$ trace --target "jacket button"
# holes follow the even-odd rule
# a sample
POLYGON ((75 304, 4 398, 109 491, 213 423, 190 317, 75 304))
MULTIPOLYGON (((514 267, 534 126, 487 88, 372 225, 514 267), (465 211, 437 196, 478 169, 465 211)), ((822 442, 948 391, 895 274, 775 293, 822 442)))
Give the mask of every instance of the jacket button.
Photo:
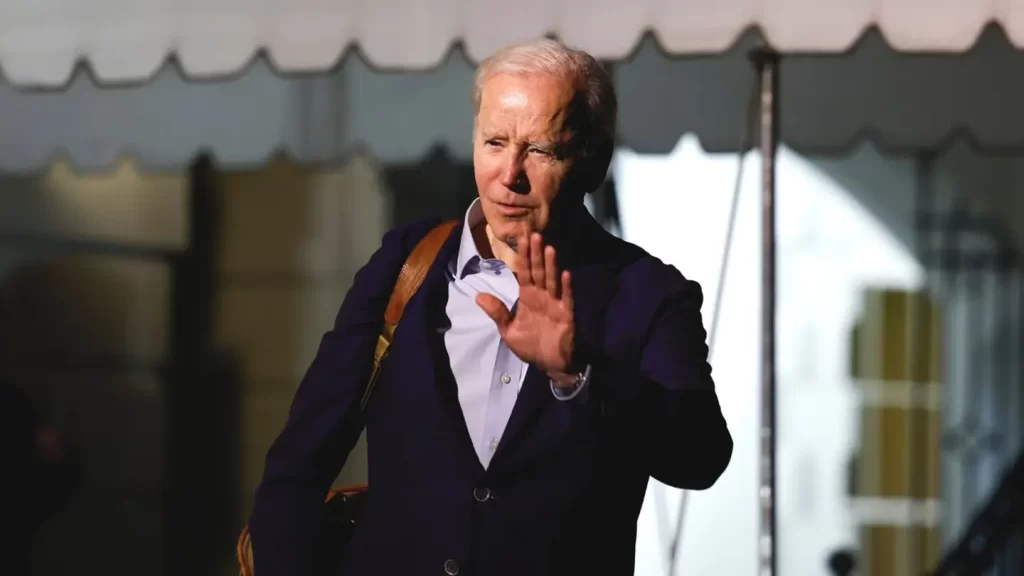
POLYGON ((489 489, 485 487, 478 487, 474 489, 473 494, 474 499, 480 502, 486 502, 491 498, 491 494, 489 489))
POLYGON ((444 566, 445 574, 449 576, 457 576, 459 573, 459 566, 457 562, 453 559, 449 559, 445 561, 444 566))

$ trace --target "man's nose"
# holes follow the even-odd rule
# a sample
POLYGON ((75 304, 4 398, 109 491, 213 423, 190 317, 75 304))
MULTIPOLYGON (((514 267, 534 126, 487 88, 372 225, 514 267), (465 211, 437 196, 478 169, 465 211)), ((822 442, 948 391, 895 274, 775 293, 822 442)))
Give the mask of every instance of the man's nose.
POLYGON ((515 151, 509 150, 505 159, 500 179, 502 184, 507 188, 516 192, 525 193, 529 191, 522 155, 515 151))

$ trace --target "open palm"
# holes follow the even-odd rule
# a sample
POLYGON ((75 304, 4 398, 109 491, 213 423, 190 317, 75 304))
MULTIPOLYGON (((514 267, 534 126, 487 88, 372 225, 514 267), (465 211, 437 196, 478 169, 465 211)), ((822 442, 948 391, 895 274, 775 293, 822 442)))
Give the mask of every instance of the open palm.
POLYGON ((476 302, 496 323, 499 333, 509 349, 524 361, 533 364, 545 372, 564 372, 571 361, 575 327, 570 273, 566 271, 559 273, 556 268, 555 249, 550 246, 543 248, 541 235, 536 233, 530 236, 529 246, 524 248, 520 268, 517 272, 520 289, 518 305, 514 316, 496 296, 484 293, 477 295, 476 302))

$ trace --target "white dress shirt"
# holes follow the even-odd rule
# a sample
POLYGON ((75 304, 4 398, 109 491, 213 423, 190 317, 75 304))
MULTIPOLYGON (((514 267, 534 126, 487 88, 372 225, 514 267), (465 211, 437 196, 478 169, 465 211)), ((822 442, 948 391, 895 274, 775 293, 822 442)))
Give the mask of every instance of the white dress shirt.
MULTIPOLYGON (((483 221, 482 209, 477 198, 467 211, 458 251, 448 267, 449 289, 446 310, 451 326, 444 336, 451 367, 458 387, 458 396, 468 430, 481 463, 486 469, 500 441, 526 375, 528 365, 511 352, 499 335, 496 324, 475 302, 476 295, 482 291, 494 295, 513 311, 519 296, 518 280, 502 260, 482 258, 476 246, 471 229, 483 221)), ((575 397, 587 382, 585 378, 577 387, 567 390, 551 385, 552 393, 560 400, 567 401, 575 397)))

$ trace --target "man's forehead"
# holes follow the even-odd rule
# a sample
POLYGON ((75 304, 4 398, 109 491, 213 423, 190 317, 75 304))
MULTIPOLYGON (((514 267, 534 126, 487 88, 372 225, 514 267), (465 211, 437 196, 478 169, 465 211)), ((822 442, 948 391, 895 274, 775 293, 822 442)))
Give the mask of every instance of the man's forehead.
POLYGON ((533 139, 560 140, 559 134, 571 128, 567 125, 574 93, 567 81, 548 75, 496 75, 484 85, 476 125, 484 134, 502 132, 510 129, 525 137, 529 134, 533 139))
POLYGON ((570 82, 563 78, 554 75, 537 73, 504 73, 494 75, 483 84, 481 98, 481 107, 510 107, 530 105, 541 108, 566 108, 571 102, 575 93, 570 82))
POLYGON ((528 95, 521 89, 510 89, 508 90, 501 91, 496 94, 499 105, 503 107, 521 107, 528 104, 528 95))

